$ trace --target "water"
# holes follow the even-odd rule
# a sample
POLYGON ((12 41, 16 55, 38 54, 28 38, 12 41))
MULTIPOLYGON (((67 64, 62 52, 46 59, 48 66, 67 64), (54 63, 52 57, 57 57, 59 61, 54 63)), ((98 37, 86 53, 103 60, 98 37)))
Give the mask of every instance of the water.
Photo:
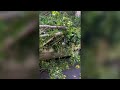
POLYGON ((64 74, 66 75, 66 79, 80 79, 80 68, 78 69, 75 68, 75 64, 74 66, 71 66, 69 70, 64 70, 63 73, 64 74))
MULTIPOLYGON (((63 71, 63 74, 66 75, 66 79, 80 79, 80 68, 78 69, 75 68, 76 64, 75 65, 70 67, 70 69, 66 70, 63 71)), ((49 74, 47 71, 44 71, 40 73, 40 79, 50 79, 49 74)))

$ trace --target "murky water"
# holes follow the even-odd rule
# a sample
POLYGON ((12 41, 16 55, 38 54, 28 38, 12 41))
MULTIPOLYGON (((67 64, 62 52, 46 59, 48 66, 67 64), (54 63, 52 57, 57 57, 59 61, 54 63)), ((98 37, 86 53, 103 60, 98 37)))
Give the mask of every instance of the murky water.
POLYGON ((62 73, 66 75, 66 79, 80 79, 80 68, 78 69, 75 68, 75 64, 74 66, 71 66, 70 69, 62 71, 64 72, 62 73))
MULTIPOLYGON (((78 69, 75 68, 76 64, 75 65, 70 67, 70 69, 66 70, 63 71, 63 74, 66 75, 66 79, 80 79, 80 73, 81 75, 80 70, 80 68, 78 69)), ((46 71, 44 71, 40 73, 40 79, 51 79, 49 77, 49 73, 46 71)))

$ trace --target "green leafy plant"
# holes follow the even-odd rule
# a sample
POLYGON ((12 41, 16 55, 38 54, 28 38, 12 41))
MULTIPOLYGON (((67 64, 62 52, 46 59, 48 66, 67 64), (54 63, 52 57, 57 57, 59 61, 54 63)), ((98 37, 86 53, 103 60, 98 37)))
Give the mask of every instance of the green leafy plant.
MULTIPOLYGON (((45 34, 49 34, 49 36, 43 38, 39 38, 39 42, 40 44, 39 49, 40 47, 40 52, 44 51, 42 50, 49 48, 47 49, 53 48, 56 53, 59 52, 61 52, 65 54, 66 55, 70 55, 71 57, 69 61, 65 59, 64 60, 58 59, 60 60, 55 60, 53 59, 48 62, 47 62, 44 60, 40 60, 40 68, 45 69, 48 71, 51 79, 65 79, 66 77, 67 76, 63 75, 62 71, 66 69, 69 69, 69 66, 76 64, 74 63, 79 63, 80 65, 80 56, 77 49, 75 51, 75 48, 80 48, 81 40, 81 35, 80 31, 81 33, 80 24, 80 18, 68 14, 66 10, 66 12, 62 12, 62 13, 58 11, 52 11, 50 12, 46 12, 46 13, 50 13, 46 15, 41 13, 45 13, 43 12, 40 12, 39 17, 39 21, 40 25, 48 25, 59 26, 63 26, 67 27, 67 30, 63 30, 53 29, 55 30, 50 29, 47 31, 43 33, 45 34), (58 32, 62 32, 64 36, 64 38, 59 37, 58 36, 57 41, 52 41, 55 43, 51 43, 53 44, 47 46, 43 46, 46 41, 47 41, 54 36, 55 32, 56 33, 58 32)), ((41 33, 41 28, 40 31, 41 33)))

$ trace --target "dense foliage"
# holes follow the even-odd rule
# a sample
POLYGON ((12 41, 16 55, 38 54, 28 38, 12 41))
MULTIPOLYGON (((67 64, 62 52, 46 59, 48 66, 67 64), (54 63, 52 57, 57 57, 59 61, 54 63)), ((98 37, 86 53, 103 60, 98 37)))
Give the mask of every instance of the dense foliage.
MULTIPOLYGON (((71 57, 69 61, 65 59, 66 60, 50 60, 49 62, 43 61, 45 60, 40 60, 40 68, 45 69, 49 72, 50 78, 53 79, 57 78, 60 79, 60 78, 63 79, 67 76, 63 75, 62 71, 66 69, 69 69, 69 66, 76 64, 74 63, 78 63, 79 64, 75 67, 77 68, 80 68, 80 58, 79 51, 81 50, 75 50, 76 48, 80 48, 81 43, 80 42, 81 38, 80 17, 75 17, 74 13, 73 11, 69 12, 61 11, 62 12, 55 11, 47 12, 40 11, 39 17, 39 21, 40 25, 48 25, 59 26, 63 26, 67 27, 67 30, 61 30, 61 31, 57 29, 53 30, 49 30, 45 32, 42 33, 46 34, 50 34, 49 35, 48 37, 40 38, 39 39, 40 46, 39 47, 39 52, 41 53, 43 50, 53 48, 56 53, 59 52, 64 53, 66 55, 70 55, 71 57), (64 36, 64 38, 58 37, 57 40, 53 41, 53 43, 49 45, 45 46, 42 45, 53 36, 56 32, 62 32, 64 36)), ((41 36, 41 28, 39 32, 41 36)))
POLYGON ((119 68, 119 63, 120 57, 119 59, 120 53, 119 47, 120 41, 120 21, 120 12, 118 11, 84 11, 86 12, 82 12, 82 43, 83 49, 81 57, 82 61, 81 60, 82 65, 82 69, 81 74, 82 72, 82 78, 118 78, 120 77, 119 68))

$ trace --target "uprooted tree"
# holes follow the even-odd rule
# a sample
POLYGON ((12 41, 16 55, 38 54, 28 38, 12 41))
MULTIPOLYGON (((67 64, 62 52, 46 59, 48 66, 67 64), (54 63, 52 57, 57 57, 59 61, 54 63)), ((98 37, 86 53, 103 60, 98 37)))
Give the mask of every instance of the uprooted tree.
POLYGON ((64 78, 66 77, 62 74, 62 70, 67 69, 69 68, 69 64, 73 64, 79 62, 80 65, 80 56, 78 52, 80 51, 80 19, 79 17, 75 17, 75 15, 70 15, 66 12, 61 12, 55 11, 49 12, 45 11, 47 12, 41 12, 39 16, 40 21, 39 30, 39 41, 40 45, 39 48, 40 56, 39 54, 40 64, 40 68, 42 68, 47 69, 52 79, 53 78, 64 78), (68 63, 65 58, 70 59, 70 62, 68 63), (53 71, 56 70, 57 72, 53 71))

